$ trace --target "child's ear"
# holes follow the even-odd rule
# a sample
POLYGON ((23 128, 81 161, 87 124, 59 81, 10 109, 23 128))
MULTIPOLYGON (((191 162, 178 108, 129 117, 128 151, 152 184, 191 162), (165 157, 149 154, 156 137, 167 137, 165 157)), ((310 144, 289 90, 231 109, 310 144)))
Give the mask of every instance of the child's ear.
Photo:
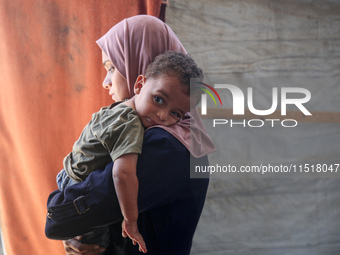
POLYGON ((144 85, 146 79, 145 76, 141 75, 140 74, 137 78, 137 79, 134 86, 134 92, 135 94, 139 94, 141 90, 144 85))

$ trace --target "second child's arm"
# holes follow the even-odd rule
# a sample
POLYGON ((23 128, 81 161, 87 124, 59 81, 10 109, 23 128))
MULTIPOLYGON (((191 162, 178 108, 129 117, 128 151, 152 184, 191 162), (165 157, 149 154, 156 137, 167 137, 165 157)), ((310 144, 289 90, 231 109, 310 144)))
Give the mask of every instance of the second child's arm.
POLYGON ((138 211, 137 199, 138 197, 138 181, 136 173, 136 169, 138 154, 134 153, 126 154, 121 156, 114 161, 112 172, 113 180, 120 206, 124 219, 122 225, 122 234, 124 237, 128 236, 132 239, 134 244, 138 243, 140 251, 146 252, 146 247, 143 238, 140 234, 137 227, 138 211))

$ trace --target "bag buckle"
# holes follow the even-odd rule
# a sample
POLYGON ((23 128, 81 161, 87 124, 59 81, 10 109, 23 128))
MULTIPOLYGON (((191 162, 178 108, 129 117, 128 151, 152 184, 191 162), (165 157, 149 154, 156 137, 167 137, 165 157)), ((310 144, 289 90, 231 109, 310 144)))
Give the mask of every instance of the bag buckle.
POLYGON ((87 208, 85 207, 87 207, 85 203, 84 204, 84 200, 81 205, 80 203, 78 208, 78 206, 77 202, 79 201, 83 201, 81 199, 85 198, 83 197, 85 196, 81 196, 77 198, 73 201, 73 203, 75 208, 78 214, 85 214, 88 210, 89 212, 90 208, 87 208), (87 209, 83 210, 79 209, 79 207, 83 207, 86 208, 87 209))

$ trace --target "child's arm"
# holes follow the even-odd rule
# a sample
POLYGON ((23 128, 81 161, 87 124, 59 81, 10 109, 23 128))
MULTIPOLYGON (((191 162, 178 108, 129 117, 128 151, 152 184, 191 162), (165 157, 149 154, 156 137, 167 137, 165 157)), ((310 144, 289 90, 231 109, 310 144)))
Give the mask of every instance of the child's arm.
POLYGON ((137 222, 138 216, 138 207, 137 203, 138 191, 138 181, 136 173, 136 169, 138 154, 134 153, 126 154, 121 156, 115 160, 112 172, 113 179, 115 186, 116 191, 120 206, 124 219, 122 225, 122 233, 123 237, 128 237, 133 240, 133 244, 139 243, 139 250, 146 253, 146 247, 143 238, 140 234, 138 230, 137 222))

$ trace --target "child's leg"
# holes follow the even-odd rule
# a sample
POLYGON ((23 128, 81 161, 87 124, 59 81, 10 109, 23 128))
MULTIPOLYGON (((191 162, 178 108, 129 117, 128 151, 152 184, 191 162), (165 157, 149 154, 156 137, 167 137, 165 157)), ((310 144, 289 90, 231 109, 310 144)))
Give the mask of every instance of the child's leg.
MULTIPOLYGON (((109 229, 108 227, 100 227, 88 233, 84 234, 83 233, 83 237, 80 241, 85 244, 97 244, 101 246, 102 247, 107 248, 109 244, 110 240, 109 229)), ((57 183, 59 190, 63 191, 64 189, 77 183, 79 183, 78 182, 69 177, 64 169, 58 173, 57 178, 57 183)))
POLYGON ((66 188, 78 182, 69 177, 64 169, 60 171, 57 176, 56 179, 58 187, 58 189, 62 191, 66 188))

